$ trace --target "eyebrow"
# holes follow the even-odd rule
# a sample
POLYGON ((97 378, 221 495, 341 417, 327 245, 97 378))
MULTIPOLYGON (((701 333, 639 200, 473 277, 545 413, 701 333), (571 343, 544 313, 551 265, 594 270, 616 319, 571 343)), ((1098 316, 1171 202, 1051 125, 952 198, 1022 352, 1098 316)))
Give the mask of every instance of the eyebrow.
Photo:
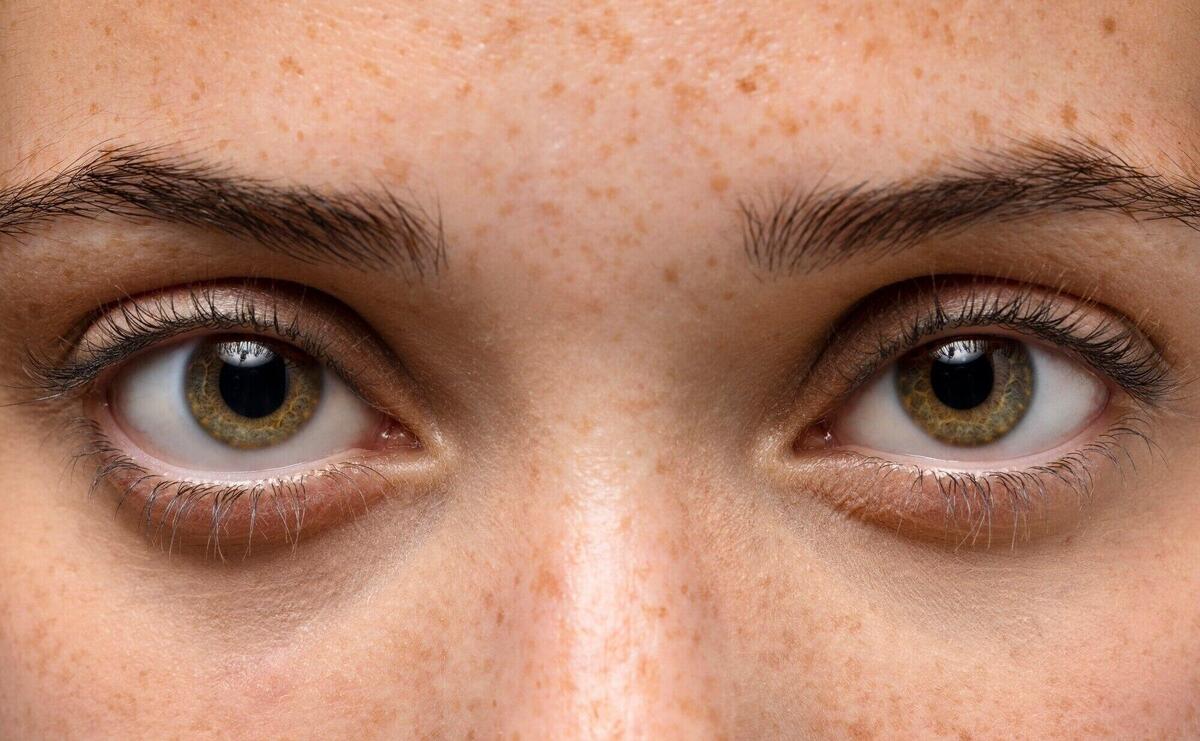
POLYGON ((870 258, 894 255, 934 237, 950 236, 982 223, 1010 222, 1042 215, 1076 212, 1114 212, 1141 219, 1167 219, 1200 229, 1200 184, 1189 180, 1174 182, 1145 167, 1135 166, 1114 152, 1091 142, 1028 142, 1002 152, 986 154, 931 177, 880 185, 861 183, 848 187, 815 187, 794 190, 773 202, 740 202, 745 253, 754 266, 769 273, 796 274, 811 273, 857 257, 870 258))
POLYGON ((0 190, 0 235, 20 238, 38 226, 64 217, 145 219, 211 229, 241 239, 248 239, 274 251, 305 263, 343 265, 365 270, 394 268, 419 278, 445 265, 445 245, 440 215, 402 201, 385 188, 324 193, 309 186, 280 184, 241 175, 197 157, 174 155, 159 147, 100 147, 55 173, 0 190))

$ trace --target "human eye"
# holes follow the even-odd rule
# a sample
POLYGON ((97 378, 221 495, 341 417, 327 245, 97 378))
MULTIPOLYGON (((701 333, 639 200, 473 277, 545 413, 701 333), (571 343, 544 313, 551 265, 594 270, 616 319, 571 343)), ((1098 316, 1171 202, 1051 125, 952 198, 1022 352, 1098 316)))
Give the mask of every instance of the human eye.
POLYGON ((167 550, 197 550, 223 557, 234 547, 268 549, 352 515, 396 485, 394 476, 417 476, 428 459, 424 434, 418 434, 419 406, 398 389, 386 349, 341 304, 291 286, 246 284, 186 287, 129 299, 96 312, 60 358, 32 360, 31 371, 48 398, 80 403, 79 427, 87 438, 80 456, 97 466, 92 488, 113 493, 118 510, 167 550))
POLYGON ((945 541, 958 546, 988 546, 998 541, 1012 544, 1061 529, 1084 511, 1138 453, 1152 450, 1153 420, 1178 386, 1163 355, 1135 324, 1110 309, 1051 290, 973 279, 947 279, 889 289, 865 302, 848 320, 810 376, 832 399, 795 440, 788 455, 808 476, 807 480, 841 511, 912 537, 945 541))

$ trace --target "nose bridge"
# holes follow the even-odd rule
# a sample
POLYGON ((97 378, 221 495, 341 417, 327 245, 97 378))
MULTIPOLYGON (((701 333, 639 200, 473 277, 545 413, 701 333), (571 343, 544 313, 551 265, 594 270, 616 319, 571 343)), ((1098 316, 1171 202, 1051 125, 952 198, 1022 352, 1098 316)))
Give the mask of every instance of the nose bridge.
POLYGON ((556 518, 557 543, 540 549, 539 563, 531 564, 527 599, 531 600, 527 664, 540 679, 525 688, 526 707, 515 708, 511 722, 540 736, 674 735, 685 728, 695 737, 696 723, 703 720, 703 684, 709 673, 704 665, 703 625, 688 596, 696 578, 696 565, 687 537, 687 514, 678 487, 685 486, 660 464, 639 455, 601 431, 563 455, 556 476, 544 478, 538 500, 558 502, 547 516, 556 518))

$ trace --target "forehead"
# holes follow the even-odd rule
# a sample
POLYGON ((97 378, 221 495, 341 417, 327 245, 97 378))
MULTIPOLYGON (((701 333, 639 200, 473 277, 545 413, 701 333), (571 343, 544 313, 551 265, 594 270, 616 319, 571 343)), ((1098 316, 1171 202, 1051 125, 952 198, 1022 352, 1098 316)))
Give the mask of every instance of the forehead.
POLYGON ((1132 5, 1084 1, 1045 3, 738 3, 702 8, 687 2, 590 4, 574 8, 561 3, 119 2, 77 4, 9 3, 2 12, 13 43, 4 55, 4 164, 36 171, 69 160, 101 141, 185 144, 254 174, 341 186, 380 182, 436 192, 453 225, 457 208, 477 230, 515 214, 552 231, 585 205, 595 221, 647 223, 658 213, 687 206, 702 212, 731 189, 823 178, 897 177, 936 168, 948 158, 1018 138, 1049 136, 1114 141, 1156 157, 1191 129, 1198 47, 1188 41, 1198 20, 1184 1, 1132 5))

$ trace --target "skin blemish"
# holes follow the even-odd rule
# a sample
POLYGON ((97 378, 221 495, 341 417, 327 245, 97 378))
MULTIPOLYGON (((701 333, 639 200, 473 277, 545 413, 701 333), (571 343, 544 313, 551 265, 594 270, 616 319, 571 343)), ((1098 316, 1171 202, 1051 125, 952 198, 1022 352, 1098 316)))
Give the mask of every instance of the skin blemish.
POLYGON ((873 57, 877 55, 882 55, 887 49, 888 43, 885 39, 876 37, 865 41, 862 47, 862 58, 863 62, 867 62, 873 57))
POLYGON ((740 92, 747 94, 751 94, 757 90, 757 83, 752 77, 745 77, 737 80, 736 85, 740 92))
POLYGON ((302 76, 304 73, 303 69, 292 56, 285 56, 280 59, 278 64, 282 72, 286 74, 293 74, 297 76, 302 76))
POLYGON ((1061 119, 1064 125, 1071 127, 1075 125, 1078 116, 1075 108, 1070 104, 1064 104, 1061 109, 1061 119))
POLYGON ((1113 17, 1109 16, 1102 19, 1102 29, 1105 35, 1111 35, 1115 33, 1117 29, 1117 25, 1116 21, 1113 17))
POLYGON ((977 138, 983 138, 989 135, 990 131, 990 118, 978 111, 972 111, 970 115, 972 126, 975 134, 977 138))

